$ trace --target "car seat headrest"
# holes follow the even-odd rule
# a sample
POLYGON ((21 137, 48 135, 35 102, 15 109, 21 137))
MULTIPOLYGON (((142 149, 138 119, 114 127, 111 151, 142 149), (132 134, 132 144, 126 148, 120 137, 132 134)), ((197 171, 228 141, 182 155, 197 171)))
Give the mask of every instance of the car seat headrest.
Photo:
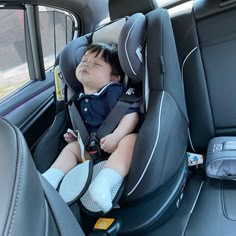
POLYGON ((157 1, 155 0, 137 0, 139 1, 131 0, 109 0, 109 7, 110 19, 112 20, 120 18, 126 16, 130 16, 138 12, 145 14, 157 8, 157 1))
POLYGON ((123 18, 106 25, 105 27, 102 27, 97 30, 93 33, 92 40, 92 42, 97 43, 95 42, 112 43, 118 44, 119 38, 121 31, 127 20, 127 18, 125 17, 123 18))
POLYGON ((137 13, 128 18, 126 23, 122 29, 119 39, 118 46, 118 52, 121 66, 123 70, 127 76, 133 79, 137 80, 141 80, 144 75, 144 55, 146 28, 146 19, 144 15, 140 13, 137 13))
POLYGON ((82 85, 77 79, 75 73, 76 67, 80 62, 85 51, 88 45, 94 42, 114 43, 118 44, 118 53, 121 65, 124 72, 126 74, 131 78, 137 80, 141 80, 142 78, 144 64, 142 61, 143 56, 142 53, 143 44, 145 39, 146 20, 144 14, 138 13, 130 17, 126 17, 119 20, 111 23, 105 26, 98 29, 94 32, 78 38, 72 41, 65 47, 61 53, 59 63, 61 72, 64 78, 66 83, 74 92, 78 92, 82 89, 82 85))
POLYGON ((91 41, 90 37, 92 37, 90 35, 86 35, 72 41, 68 44, 65 47, 60 54, 59 64, 60 68, 60 74, 61 72, 63 78, 70 89, 75 92, 81 91, 82 87, 81 83, 77 80, 75 72, 76 68, 80 61, 87 47, 91 41))

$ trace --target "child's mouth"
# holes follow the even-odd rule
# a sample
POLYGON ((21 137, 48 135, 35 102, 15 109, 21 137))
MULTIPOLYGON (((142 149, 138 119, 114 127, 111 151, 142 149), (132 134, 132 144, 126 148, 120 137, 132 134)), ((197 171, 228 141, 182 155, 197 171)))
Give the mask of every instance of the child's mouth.
POLYGON ((88 71, 86 69, 82 69, 81 71, 82 73, 86 73, 87 75, 88 71))

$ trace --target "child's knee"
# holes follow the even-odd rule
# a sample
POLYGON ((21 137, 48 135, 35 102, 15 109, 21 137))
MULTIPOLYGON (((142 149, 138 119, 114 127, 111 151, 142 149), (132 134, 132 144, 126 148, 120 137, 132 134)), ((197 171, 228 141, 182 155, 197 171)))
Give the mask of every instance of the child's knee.
POLYGON ((67 146, 63 149, 65 150, 73 153, 76 154, 79 152, 80 152, 80 148, 78 143, 79 142, 75 141, 73 142, 72 142, 66 145, 67 146))

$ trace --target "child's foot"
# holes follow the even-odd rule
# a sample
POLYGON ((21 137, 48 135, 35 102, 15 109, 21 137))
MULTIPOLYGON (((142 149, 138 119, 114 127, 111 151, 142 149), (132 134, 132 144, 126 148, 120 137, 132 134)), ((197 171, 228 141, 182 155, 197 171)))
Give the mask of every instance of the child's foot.
POLYGON ((108 168, 103 168, 99 174, 96 177, 92 183, 89 188, 89 193, 92 199, 95 203, 97 203, 104 213, 108 212, 112 207, 112 197, 111 192, 114 187, 122 180, 122 176, 116 171, 114 169, 108 168))
POLYGON ((97 203, 104 213, 108 212, 112 207, 112 203, 111 192, 107 184, 102 184, 95 180, 90 186, 89 188, 89 192, 92 200, 96 203, 97 203))

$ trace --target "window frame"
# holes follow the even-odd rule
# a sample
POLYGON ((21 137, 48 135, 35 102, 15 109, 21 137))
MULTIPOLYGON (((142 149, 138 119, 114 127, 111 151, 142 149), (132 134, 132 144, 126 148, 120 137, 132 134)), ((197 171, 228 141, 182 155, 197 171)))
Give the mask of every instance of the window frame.
MULTIPOLYGON (((65 34, 66 39, 66 43, 65 45, 76 38, 80 35, 82 30, 81 19, 74 13, 69 10, 60 8, 58 7, 42 5, 37 5, 38 14, 39 26, 39 32, 40 30, 40 16, 39 18, 40 12, 49 12, 53 14, 52 17, 53 15, 54 24, 55 24, 53 29, 54 39, 54 48, 55 62, 57 58, 57 47, 56 49, 57 43, 56 34, 55 25, 56 27, 55 21, 55 17, 56 17, 55 13, 58 13, 56 12, 63 14, 68 18, 68 17, 71 19, 72 23, 72 34, 70 40, 67 40, 67 29, 66 32, 66 36, 65 34), (43 9, 44 8, 48 8, 47 9, 43 9), (41 9, 39 8, 43 8, 41 9)), ((50 69, 54 66, 52 65, 51 67, 47 68, 45 68, 45 71, 51 70, 50 69)), ((66 25, 67 27, 67 24, 66 25)))
MULTIPOLYGON (((29 76, 29 80, 6 95, 0 99, 0 105, 20 91, 31 85, 33 82, 46 80, 46 76, 47 72, 51 71, 53 66, 45 70, 44 65, 43 51, 42 44, 40 29, 39 13, 39 7, 43 7, 45 5, 21 4, 4 3, 0 5, 0 10, 5 9, 13 9, 17 10, 19 9, 24 11, 24 29, 26 57, 26 61, 28 68, 29 76)), ((53 11, 62 13, 71 17, 72 21, 72 40, 78 37, 81 32, 82 27, 81 24, 81 19, 74 13, 66 9, 62 9, 55 6, 45 6, 46 7, 50 7, 53 11)))

